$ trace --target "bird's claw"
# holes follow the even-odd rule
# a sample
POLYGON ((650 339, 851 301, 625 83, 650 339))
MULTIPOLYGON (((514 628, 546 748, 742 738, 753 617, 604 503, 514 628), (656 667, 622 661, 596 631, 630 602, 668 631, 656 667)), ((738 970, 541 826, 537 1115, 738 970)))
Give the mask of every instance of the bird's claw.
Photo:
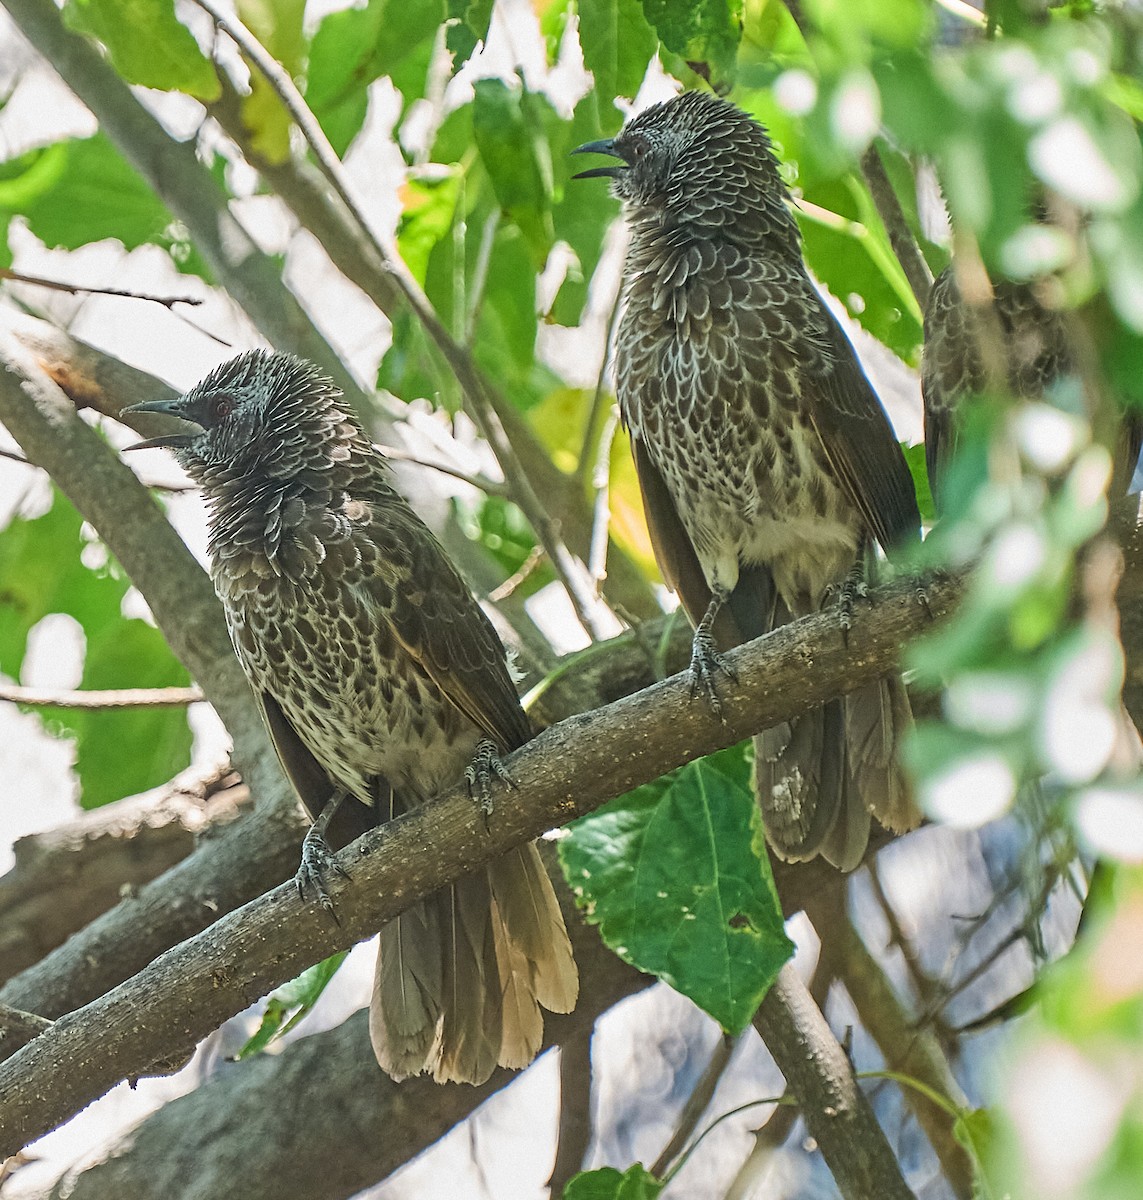
POLYGON ((493 810, 491 782, 494 777, 513 789, 518 787, 501 760, 498 747, 489 739, 482 739, 478 744, 473 759, 465 771, 464 777, 470 796, 479 806, 486 819, 493 810))
POLYGON ((330 875, 340 875, 345 878, 350 878, 349 872, 337 860, 321 833, 311 826, 303 841, 301 862, 294 879, 300 899, 305 902, 313 895, 325 910, 339 923, 327 885, 330 875))
POLYGON ((847 646, 849 631, 852 625, 852 618, 857 599, 868 599, 869 588, 859 566, 849 573, 840 585, 833 586, 827 590, 827 594, 833 592, 837 594, 838 619, 843 641, 847 646))
POLYGON ((690 695, 692 699, 701 691, 713 714, 725 724, 725 720, 716 686, 716 676, 721 670, 734 684, 738 682, 737 672, 718 651, 711 634, 700 627, 693 640, 690 667, 690 695))

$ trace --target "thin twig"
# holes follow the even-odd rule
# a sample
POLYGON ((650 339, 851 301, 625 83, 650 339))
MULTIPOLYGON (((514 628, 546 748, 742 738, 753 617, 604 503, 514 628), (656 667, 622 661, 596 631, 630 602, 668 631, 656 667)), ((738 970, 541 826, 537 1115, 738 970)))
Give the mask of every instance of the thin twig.
POLYGON ((0 277, 17 282, 41 287, 70 294, 82 293, 148 301, 170 309, 176 304, 199 305, 204 303, 202 298, 187 296, 165 297, 110 287, 72 284, 17 272, 10 269, 0 267, 0 277))
POLYGON ((713 1098, 715 1092, 729 1064, 739 1038, 724 1034, 719 1040, 703 1073, 697 1081, 681 1112, 678 1124, 672 1136, 649 1171, 656 1179, 664 1179, 684 1149, 713 1098))
POLYGON ((463 342, 466 347, 472 347, 477 324, 483 304, 494 242, 501 218, 501 210, 497 207, 487 217, 481 232, 481 239, 476 261, 474 266, 471 293, 464 330, 463 342))
POLYGON ((875 205, 887 232, 891 246, 921 309, 925 307, 933 281, 933 275, 908 224, 903 210, 875 144, 871 144, 861 158, 861 170, 875 205))
POLYGON ((66 689, 57 691, 0 684, 0 700, 37 708, 46 707, 85 710, 118 710, 136 708, 184 707, 205 700, 202 692, 198 687, 140 688, 131 689, 79 690, 66 689))
POLYGON ((593 521, 588 560, 588 570, 595 587, 597 595, 601 594, 602 583, 606 576, 607 555, 610 538, 609 530, 610 516, 610 465, 612 445, 619 421, 618 409, 613 409, 606 423, 600 438, 596 465, 592 480, 594 491, 593 521))
POLYGON ((488 594, 488 600, 494 603, 499 603, 511 596, 526 580, 532 573, 544 557, 544 551, 542 546, 537 545, 532 548, 524 562, 516 572, 488 594))
POLYGON ((408 451, 387 445, 378 445, 378 448, 385 457, 393 460, 406 462, 437 471, 459 480, 489 495, 507 498, 511 498, 511 490, 505 483, 491 479, 486 476, 470 474, 445 464, 426 460, 408 451))
POLYGON ((498 408, 496 394, 462 345, 447 331, 423 290, 395 249, 383 247, 355 202, 343 166, 291 77, 237 18, 216 7, 212 0, 193 0, 227 32, 261 72, 298 125, 319 166, 418 320, 446 359, 467 398, 473 416, 497 458, 515 500, 535 530, 566 590, 581 623, 594 640, 613 636, 622 627, 603 601, 596 597, 585 567, 574 557, 561 538, 558 525, 543 506, 507 436, 498 408))
POLYGON ((592 1137, 591 1084, 592 1080, 591 1053, 594 1025, 588 1024, 563 1041, 560 1048, 560 1094, 559 1125, 555 1160, 547 1185, 551 1197, 562 1197, 566 1185, 574 1175, 583 1170, 592 1137))
POLYGON ((609 316, 603 350, 603 354, 596 380, 592 402, 584 429, 583 440, 574 476, 582 485, 586 484, 593 463, 598 463, 598 457, 595 453, 595 431, 606 400, 605 382, 622 300, 622 287, 616 293, 609 316))
POLYGON ((37 465, 32 463, 25 457, 17 452, 0 448, 0 458, 8 460, 22 465, 34 467, 37 465))

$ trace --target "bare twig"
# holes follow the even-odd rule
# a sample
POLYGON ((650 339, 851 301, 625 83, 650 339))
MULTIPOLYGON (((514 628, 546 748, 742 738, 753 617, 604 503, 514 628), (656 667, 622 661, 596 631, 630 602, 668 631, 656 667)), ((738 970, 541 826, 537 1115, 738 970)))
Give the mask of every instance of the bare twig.
POLYGON ((0 267, 0 278, 5 278, 13 281, 71 294, 86 294, 101 295, 152 302, 171 310, 175 304, 198 305, 204 303, 202 298, 187 296, 164 297, 152 294, 103 286, 93 286, 73 284, 20 273, 8 268, 0 267))
POLYGON ((608 548, 610 543, 609 531, 610 515, 610 468, 612 447, 619 420, 618 409, 613 409, 601 435, 598 448, 598 458, 592 481, 595 494, 594 505, 594 517, 588 561, 589 573, 598 594, 606 577, 608 548))
POLYGON ((150 689, 144 688, 104 690, 59 690, 30 688, 0 683, 0 700, 37 708, 44 707, 91 710, 115 710, 139 708, 185 707, 206 699, 198 687, 181 688, 175 687, 150 689))
POLYGON ((719 1040, 703 1073, 696 1082, 682 1110, 675 1131, 649 1171, 656 1179, 664 1179, 684 1150, 708 1107, 729 1064, 739 1039, 724 1034, 719 1040))
POLYGON ((544 549, 538 545, 532 548, 525 560, 517 571, 500 585, 488 594, 488 599, 494 603, 498 603, 510 597, 529 577, 544 558, 544 549))
POLYGON ((908 224, 902 207, 886 171, 876 145, 872 143, 862 156, 861 169, 893 249, 921 310, 925 307, 933 281, 933 275, 908 224))
POLYGON ((387 445, 378 445, 378 449, 385 457, 393 460, 406 462, 430 469, 457 479, 489 495, 507 498, 511 493, 506 484, 483 475, 475 475, 465 472, 446 464, 427 460, 420 456, 406 450, 387 445))
POLYGON ((587 484, 589 475, 599 460, 596 444, 596 432, 604 406, 607 401, 606 378, 612 347, 622 305, 622 289, 618 287, 609 314, 601 361, 593 393, 592 401, 584 428, 583 439, 574 475, 582 487, 587 484))
POLYGON ((552 1198, 562 1197, 568 1181, 584 1168, 593 1130, 591 1107, 592 1062, 591 1051, 594 1028, 594 1022, 579 1030, 560 1046, 560 1104, 556 1156, 547 1184, 552 1198))

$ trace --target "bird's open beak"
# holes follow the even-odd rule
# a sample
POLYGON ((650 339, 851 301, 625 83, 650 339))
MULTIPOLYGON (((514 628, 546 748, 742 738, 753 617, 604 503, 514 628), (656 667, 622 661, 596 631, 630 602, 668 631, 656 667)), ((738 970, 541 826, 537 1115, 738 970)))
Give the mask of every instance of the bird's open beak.
POLYGON ((122 416, 144 413, 154 413, 177 418, 193 428, 177 433, 152 438, 127 446, 125 450, 136 450, 152 448, 187 448, 203 427, 186 416, 182 406, 182 396, 169 400, 145 402, 129 406, 120 411, 122 416))
MULTIPOLYGON (((623 154, 615 148, 615 143, 613 139, 604 139, 584 144, 571 151, 572 155, 586 153, 601 154, 623 159, 623 154)), ((626 170, 626 166, 615 165, 592 168, 576 174, 572 179, 583 179, 600 177, 615 178, 626 170)))

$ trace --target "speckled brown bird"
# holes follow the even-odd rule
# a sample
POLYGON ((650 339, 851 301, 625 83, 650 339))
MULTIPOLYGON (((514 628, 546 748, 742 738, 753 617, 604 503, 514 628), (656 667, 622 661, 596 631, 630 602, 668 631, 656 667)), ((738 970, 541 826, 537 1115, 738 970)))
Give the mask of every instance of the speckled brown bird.
MULTIPOLYGON (((168 413, 191 423, 191 429, 144 443, 167 446, 203 491, 208 505, 211 572, 239 658, 258 698, 279 756, 305 807, 322 827, 339 803, 371 805, 384 820, 460 781, 473 764, 477 790, 483 790, 500 754, 519 747, 533 735, 511 680, 503 644, 436 539, 391 485, 388 469, 335 388, 309 363, 285 354, 251 351, 225 363, 179 399, 136 406, 132 411, 168 413)), ((497 1065, 522 1068, 537 1054, 542 1038, 542 1009, 569 1012, 577 999, 577 974, 559 905, 534 845, 525 846, 415 905, 382 929, 369 1026, 380 1065, 396 1079, 430 1070, 438 1081, 483 1082, 497 1065)), ((318 835, 311 831, 298 881, 323 893, 322 876, 330 864, 318 835)))
MULTIPOLYGON (((956 444, 962 405, 969 396, 985 391, 987 380, 978 340, 951 265, 935 280, 925 308, 922 371, 927 471, 934 500, 940 507, 945 473, 956 444)), ((1042 304, 1031 284, 1002 279, 992 285, 992 306, 1007 372, 1006 385, 1014 398, 1041 399, 1053 384, 1076 369, 1076 353, 1065 315, 1042 304)), ((1138 460, 1143 432, 1143 418, 1137 408, 1124 413, 1118 432, 1110 494, 1114 496, 1125 494, 1138 460)))
MULTIPOLYGON (((718 652, 820 608, 831 593, 849 594, 871 562, 874 540, 887 549, 919 535, 919 516, 909 470, 882 408, 841 328, 817 293, 804 265, 799 234, 766 130, 738 108, 709 94, 687 93, 635 116, 616 138, 578 148, 622 160, 581 174, 610 177, 632 233, 625 268, 625 308, 618 332, 614 367, 619 404, 631 439, 651 537, 662 572, 695 625, 691 677, 717 707, 718 652)), ((894 675, 760 735, 755 742, 759 799, 769 840, 780 856, 800 861, 821 854, 844 870, 856 866, 866 847, 871 813, 895 831, 911 827, 918 818, 894 749, 911 716, 904 686, 894 675)))

